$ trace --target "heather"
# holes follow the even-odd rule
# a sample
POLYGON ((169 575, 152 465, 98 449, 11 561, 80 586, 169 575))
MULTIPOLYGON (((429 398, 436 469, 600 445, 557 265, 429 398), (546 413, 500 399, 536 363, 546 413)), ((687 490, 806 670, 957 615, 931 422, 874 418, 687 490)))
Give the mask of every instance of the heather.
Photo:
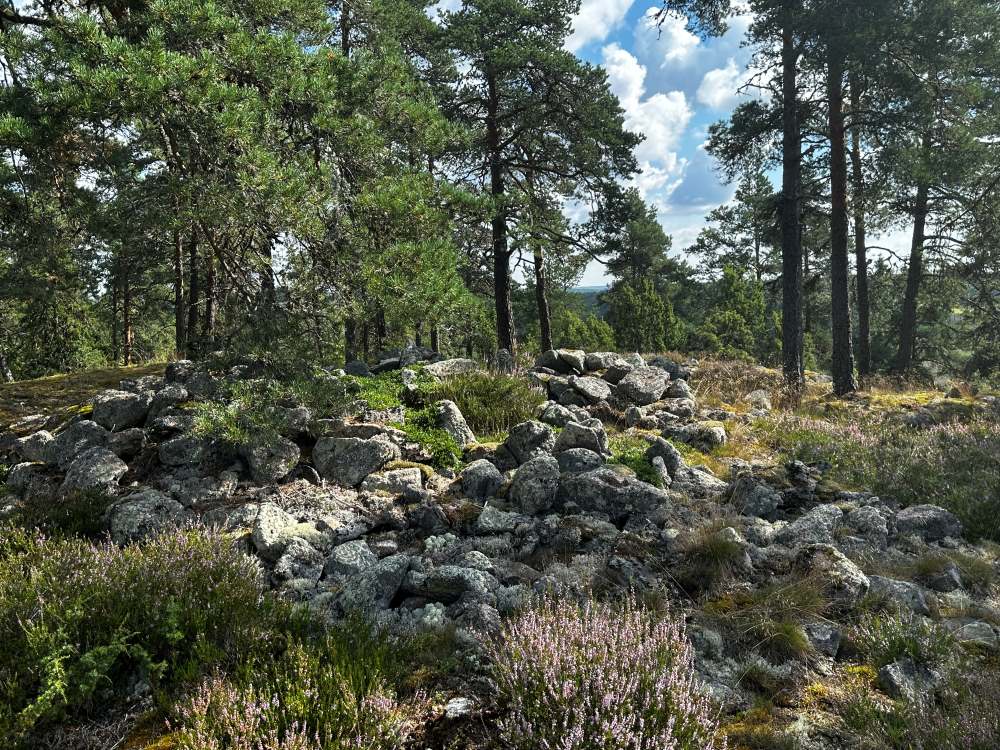
POLYGON ((655 613, 640 606, 632 596, 619 601, 582 603, 548 598, 507 622, 500 636, 488 646, 498 687, 506 705, 499 726, 511 747, 577 750, 697 750, 723 745, 714 739, 716 724, 710 702, 701 693, 693 671, 691 647, 685 637, 683 623, 670 614, 655 613))

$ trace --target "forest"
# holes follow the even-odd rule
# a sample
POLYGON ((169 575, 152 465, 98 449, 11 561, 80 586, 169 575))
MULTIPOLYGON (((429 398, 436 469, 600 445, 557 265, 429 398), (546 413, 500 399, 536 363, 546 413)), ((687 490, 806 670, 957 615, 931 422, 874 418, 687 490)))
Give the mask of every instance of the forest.
MULTIPOLYGON (((832 372, 841 393, 874 372, 909 372, 989 378, 1000 358, 998 222, 997 6, 981 1, 748 3, 754 19, 744 42, 755 50, 750 97, 711 129, 705 147, 736 190, 733 199, 710 212, 694 244, 675 247, 636 186, 638 135, 628 131, 604 69, 575 57, 565 46, 579 5, 568 0, 470 2, 447 12, 413 1, 120 2, 45 2, 1 7, 0 198, 0 352, 6 377, 21 379, 75 369, 229 350, 303 361, 342 363, 412 341, 446 352, 540 351, 560 346, 618 350, 720 352, 783 366, 790 381, 806 368, 832 372), (610 282, 595 310, 572 292, 588 263, 602 263, 610 282), (879 246, 878 237, 894 230, 912 236, 908 253, 879 246)), ((668 1, 658 10, 657 21, 682 14, 693 33, 720 34, 732 9, 726 0, 668 1)))

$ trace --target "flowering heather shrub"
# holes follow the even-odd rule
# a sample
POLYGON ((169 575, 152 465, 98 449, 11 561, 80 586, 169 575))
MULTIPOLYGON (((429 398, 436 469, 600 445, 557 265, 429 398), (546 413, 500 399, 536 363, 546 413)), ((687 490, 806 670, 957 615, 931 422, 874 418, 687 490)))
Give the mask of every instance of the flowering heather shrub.
POLYGON ((277 620, 279 612, 263 595, 261 573, 256 562, 219 534, 203 530, 173 531, 143 544, 121 548, 109 543, 95 544, 76 538, 50 539, 9 527, 0 529, 0 743, 7 748, 28 737, 33 729, 66 716, 82 716, 92 708, 112 704, 121 686, 138 671, 162 688, 197 675, 207 665, 239 658, 254 647, 277 620))
POLYGON ((498 638, 488 643, 498 687, 509 706, 499 728, 510 747, 539 750, 701 750, 724 747, 724 741, 716 739, 717 727, 708 699, 700 693, 694 677, 693 652, 679 619, 656 616, 629 597, 623 601, 578 603, 547 599, 508 622, 498 638))

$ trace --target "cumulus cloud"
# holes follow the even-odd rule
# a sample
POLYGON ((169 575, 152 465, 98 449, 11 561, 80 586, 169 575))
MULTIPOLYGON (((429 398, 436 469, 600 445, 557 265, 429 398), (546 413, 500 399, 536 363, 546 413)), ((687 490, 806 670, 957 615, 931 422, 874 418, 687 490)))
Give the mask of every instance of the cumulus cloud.
POLYGON ((632 5, 634 0, 583 0, 579 12, 572 21, 573 31, 566 43, 566 48, 575 53, 592 41, 602 41, 607 38, 608 34, 621 24, 632 5))
MULTIPOLYGON (((658 27, 659 41, 666 49, 661 67, 673 63, 682 63, 688 61, 700 44, 700 39, 687 30, 687 22, 683 17, 671 14, 666 16, 658 27)), ((658 8, 652 7, 647 10, 644 18, 646 25, 652 28, 656 28, 655 18, 658 8)))
POLYGON ((739 97, 738 89, 743 83, 741 72, 733 58, 729 58, 726 67, 712 69, 705 73, 700 84, 696 95, 698 102, 712 108, 719 109, 731 107, 739 97))

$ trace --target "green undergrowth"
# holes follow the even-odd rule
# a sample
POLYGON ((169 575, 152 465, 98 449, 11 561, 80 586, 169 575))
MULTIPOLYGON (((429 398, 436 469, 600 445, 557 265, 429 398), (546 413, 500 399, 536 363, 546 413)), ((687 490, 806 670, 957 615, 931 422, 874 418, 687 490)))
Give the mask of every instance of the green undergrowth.
POLYGON ((393 425, 405 432, 410 440, 419 444, 431 455, 431 464, 440 469, 456 469, 460 467, 462 462, 462 449, 446 431, 437 426, 436 414, 433 407, 406 411, 404 422, 393 425))
POLYGON ((544 394, 523 378, 508 375, 487 373, 469 373, 449 377, 428 387, 428 397, 430 401, 449 400, 455 402, 472 430, 483 439, 504 436, 515 425, 534 418, 538 408, 545 400, 544 394))
POLYGON ((639 435, 627 433, 611 433, 609 437, 609 448, 612 455, 609 462, 625 466, 632 470, 639 479, 660 488, 664 487, 662 478, 647 458, 646 452, 649 447, 649 443, 639 435))
POLYGON ((79 489, 66 493, 31 493, 18 504, 11 520, 22 528, 38 529, 50 536, 78 536, 88 538, 96 538, 105 532, 104 514, 116 499, 99 489, 79 489))

